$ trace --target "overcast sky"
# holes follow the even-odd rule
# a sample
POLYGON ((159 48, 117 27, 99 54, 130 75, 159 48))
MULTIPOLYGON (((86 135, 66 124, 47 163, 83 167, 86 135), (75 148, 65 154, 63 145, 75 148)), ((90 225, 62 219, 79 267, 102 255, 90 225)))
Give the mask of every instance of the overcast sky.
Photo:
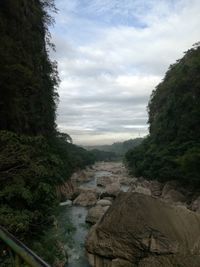
POLYGON ((55 0, 59 12, 55 17, 56 23, 51 31, 56 50, 52 57, 58 61, 59 72, 61 83, 59 88, 60 102, 58 108, 57 124, 60 130, 71 135, 75 143, 85 145, 92 144, 106 144, 146 135, 148 131, 146 108, 150 94, 157 84, 162 81, 165 73, 170 65, 183 56, 183 52, 189 49, 195 42, 200 41, 200 0, 55 0))

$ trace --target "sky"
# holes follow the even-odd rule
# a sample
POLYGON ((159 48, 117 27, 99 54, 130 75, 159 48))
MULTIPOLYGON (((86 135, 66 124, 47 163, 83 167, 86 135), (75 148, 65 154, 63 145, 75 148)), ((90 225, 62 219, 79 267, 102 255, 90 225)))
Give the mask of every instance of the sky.
POLYGON ((56 47, 56 52, 51 52, 51 58, 57 61, 59 74, 61 81, 58 91, 60 98, 57 113, 57 124, 60 131, 68 133, 76 144, 83 145, 93 145, 108 144, 144 136, 148 134, 148 119, 147 106, 152 90, 162 81, 169 66, 174 63, 195 43, 200 41, 200 0, 54 0, 59 12, 55 15, 55 26, 51 28, 52 40, 56 47))

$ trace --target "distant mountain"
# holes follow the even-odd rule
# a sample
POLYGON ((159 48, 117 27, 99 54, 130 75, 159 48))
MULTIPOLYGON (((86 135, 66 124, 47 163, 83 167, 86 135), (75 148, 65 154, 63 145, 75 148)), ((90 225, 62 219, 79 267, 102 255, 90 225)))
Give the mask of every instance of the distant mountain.
POLYGON ((114 143, 111 145, 105 145, 89 146, 83 147, 90 151, 95 150, 97 150, 102 151, 115 153, 118 156, 122 156, 129 150, 134 148, 142 143, 143 139, 144 138, 135 138, 137 139, 132 139, 122 142, 118 142, 114 143))

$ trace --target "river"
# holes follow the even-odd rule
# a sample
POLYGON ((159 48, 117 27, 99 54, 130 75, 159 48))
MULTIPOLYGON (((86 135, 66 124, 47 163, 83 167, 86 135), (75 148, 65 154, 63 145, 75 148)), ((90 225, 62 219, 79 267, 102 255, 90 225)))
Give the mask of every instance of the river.
MULTIPOLYGON (((71 235, 68 235, 68 232, 65 233, 66 239, 69 238, 65 244, 65 248, 68 252, 68 263, 65 267, 88 267, 90 266, 88 262, 87 258, 85 254, 85 249, 84 247, 85 239, 90 227, 91 226, 84 221, 87 215, 89 207, 85 207, 74 205, 71 206, 62 206, 60 209, 60 217, 61 227, 66 229, 70 226, 66 222, 70 221, 73 226, 73 229, 71 229, 71 235)), ((101 170, 99 171, 95 171, 93 177, 91 177, 90 181, 80 183, 78 187, 85 188, 98 188, 99 191, 103 190, 102 187, 97 186, 97 182, 96 181, 98 177, 108 176, 112 176, 114 174, 110 171, 101 170)), ((127 191, 128 186, 124 185, 121 185, 121 191, 127 191)))

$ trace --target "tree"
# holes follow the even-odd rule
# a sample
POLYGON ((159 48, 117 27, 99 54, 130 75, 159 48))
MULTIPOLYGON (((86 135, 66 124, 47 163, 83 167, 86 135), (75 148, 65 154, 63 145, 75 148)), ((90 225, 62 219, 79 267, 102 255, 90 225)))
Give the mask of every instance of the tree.
POLYGON ((146 177, 152 179, 158 179, 162 181, 173 179, 179 180, 182 183, 199 187, 200 185, 200 171, 198 167, 198 162, 200 155, 200 142, 199 138, 200 134, 200 48, 198 42, 194 47, 186 52, 183 58, 179 60, 174 64, 169 67, 164 79, 156 88, 152 94, 148 105, 149 121, 149 127, 150 135, 141 145, 127 153, 126 157, 127 163, 130 169, 134 174, 146 177))

